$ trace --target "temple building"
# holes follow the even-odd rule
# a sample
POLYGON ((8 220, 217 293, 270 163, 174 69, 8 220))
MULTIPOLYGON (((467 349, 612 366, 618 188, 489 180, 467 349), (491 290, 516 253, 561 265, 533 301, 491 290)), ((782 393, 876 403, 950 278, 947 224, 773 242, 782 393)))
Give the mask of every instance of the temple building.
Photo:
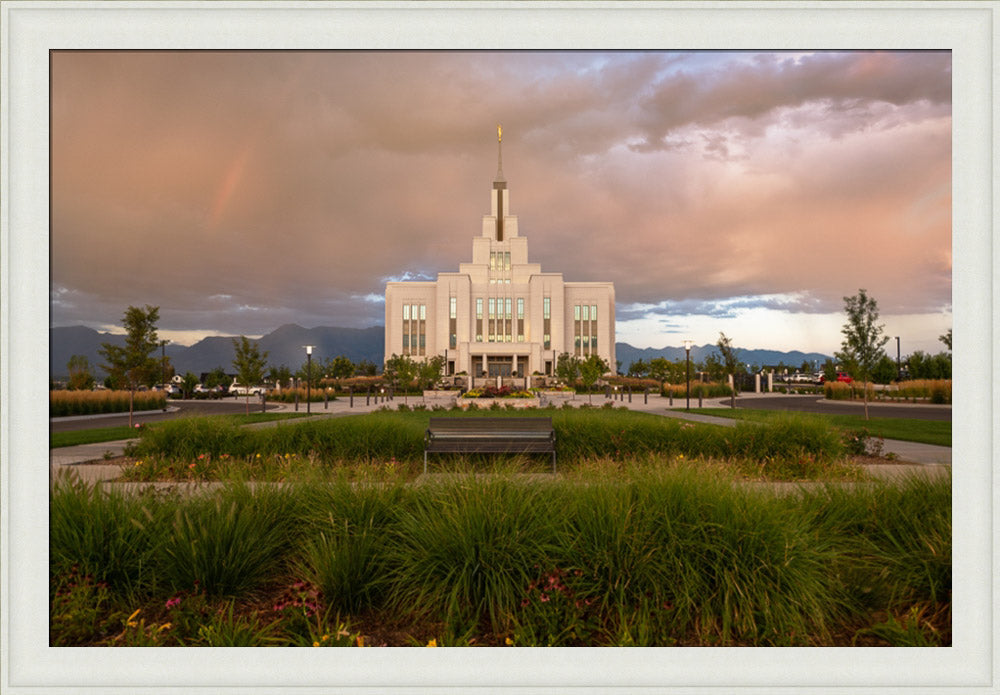
POLYGON ((498 167, 490 195, 490 214, 483 216, 481 233, 472 239, 472 262, 459 264, 458 272, 439 272, 436 281, 390 282, 385 285, 385 358, 404 354, 419 362, 440 354, 445 360, 445 374, 466 373, 474 377, 500 377, 553 374, 559 354, 566 352, 582 359, 596 353, 615 371, 615 298, 613 282, 566 282, 560 272, 543 272, 539 264, 529 262, 527 239, 519 233, 518 218, 510 213, 509 191, 502 170, 502 132, 498 125, 498 167))

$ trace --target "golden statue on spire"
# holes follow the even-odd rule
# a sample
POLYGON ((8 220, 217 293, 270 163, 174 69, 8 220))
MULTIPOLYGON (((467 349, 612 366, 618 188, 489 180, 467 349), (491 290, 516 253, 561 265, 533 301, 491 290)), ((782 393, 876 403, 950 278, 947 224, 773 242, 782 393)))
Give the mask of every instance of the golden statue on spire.
POLYGON ((498 124, 497 127, 498 138, 498 142, 502 142, 502 129, 500 124, 498 124))

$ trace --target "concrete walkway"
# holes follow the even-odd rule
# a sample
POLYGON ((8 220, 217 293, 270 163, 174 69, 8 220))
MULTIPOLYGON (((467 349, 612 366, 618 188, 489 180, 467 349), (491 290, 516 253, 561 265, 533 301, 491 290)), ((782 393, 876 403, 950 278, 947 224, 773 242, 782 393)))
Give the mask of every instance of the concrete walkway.
MULTIPOLYGON (((50 449, 50 471, 53 476, 63 470, 73 470, 83 479, 89 481, 104 481, 116 479, 121 471, 118 465, 101 463, 106 460, 123 456, 125 448, 130 440, 124 440, 50 449)), ((596 408, 610 402, 616 407, 624 406, 630 409, 699 423, 733 427, 738 420, 685 412, 685 399, 674 399, 672 408, 668 398, 651 395, 646 398, 635 393, 630 404, 627 399, 610 401, 596 394, 592 400, 583 395, 569 401, 576 407, 590 403, 596 408)), ((934 465, 939 464, 951 465, 951 447, 947 447, 895 440, 884 440, 883 452, 897 455, 899 463, 934 465)), ((310 417, 318 419, 368 413, 385 406, 395 409, 404 399, 386 402, 370 402, 366 405, 363 397, 355 397, 353 408, 347 398, 329 401, 324 408, 323 402, 310 404, 310 417)), ((703 407, 711 408, 730 407, 730 400, 726 399, 704 399, 703 407)), ((296 412, 294 404, 279 404, 267 412, 296 412)), ((257 428, 273 427, 288 420, 276 420, 247 426, 257 428)), ((411 397, 407 399, 411 407, 423 403, 422 397, 411 397)), ((300 403, 298 413, 305 414, 305 404, 300 403)), ((692 408, 698 407, 697 399, 692 399, 692 408)))

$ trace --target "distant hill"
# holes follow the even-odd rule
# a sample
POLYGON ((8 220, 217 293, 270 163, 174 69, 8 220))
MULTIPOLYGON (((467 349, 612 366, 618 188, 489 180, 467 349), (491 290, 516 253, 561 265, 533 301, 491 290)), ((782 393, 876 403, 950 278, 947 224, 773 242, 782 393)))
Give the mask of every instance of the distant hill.
MULTIPOLYGON (((261 337, 258 342, 261 350, 268 351, 268 364, 284 365, 295 371, 306 361, 304 345, 315 345, 314 356, 323 360, 343 354, 354 362, 368 360, 381 367, 384 357, 384 327, 374 326, 362 329, 334 327, 305 328, 295 324, 286 324, 261 337)), ((103 342, 124 345, 124 336, 104 333, 82 326, 52 328, 50 332, 50 371, 52 379, 66 379, 67 364, 71 356, 79 354, 87 357, 95 371, 104 378, 99 366, 103 361, 98 351, 103 342)), ((178 373, 192 372, 197 375, 220 366, 231 372, 234 355, 232 337, 208 337, 191 346, 167 345, 166 352, 178 373)), ((786 352, 738 348, 740 361, 760 365, 776 365, 780 363, 796 368, 804 361, 823 363, 829 356, 817 353, 786 352)), ((685 359, 684 347, 637 348, 625 343, 616 343, 616 356, 624 373, 634 361, 664 357, 669 360, 685 359)), ((700 362, 717 349, 715 345, 692 346, 691 357, 693 362, 700 362)))
MULTIPOLYGON (((815 362, 820 366, 831 356, 818 353, 806 353, 799 351, 784 352, 768 350, 736 348, 738 357, 741 362, 761 366, 774 366, 781 364, 797 369, 804 361, 815 362)), ((651 358, 663 357, 671 361, 686 359, 684 347, 637 348, 625 343, 616 343, 616 359, 621 362, 621 371, 626 373, 632 363, 641 359, 648 363, 651 358)), ((717 346, 712 344, 691 347, 691 357, 692 363, 700 362, 713 353, 719 354, 717 346)))
MULTIPOLYGON (((366 359, 381 367, 383 360, 384 327, 376 326, 363 329, 331 327, 304 328, 294 324, 287 324, 260 338, 258 342, 262 351, 268 351, 268 364, 284 365, 295 371, 306 361, 304 345, 315 345, 313 356, 322 359, 343 355, 357 363, 366 359)), ((53 379, 67 378, 67 364, 72 355, 80 354, 87 357, 96 373, 103 379, 104 374, 100 367, 103 361, 99 351, 103 342, 124 345, 124 336, 104 333, 82 326, 52 328, 50 332, 50 372, 53 379)), ((216 337, 204 338, 192 346, 166 345, 166 353, 178 373, 192 372, 197 375, 220 366, 231 373, 234 354, 232 337, 216 337)))

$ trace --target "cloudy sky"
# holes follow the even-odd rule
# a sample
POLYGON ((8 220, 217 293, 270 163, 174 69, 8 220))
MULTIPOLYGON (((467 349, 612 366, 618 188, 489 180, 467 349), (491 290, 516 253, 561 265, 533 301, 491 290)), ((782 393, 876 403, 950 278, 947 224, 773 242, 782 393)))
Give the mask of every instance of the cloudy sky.
POLYGON ((388 280, 432 278, 471 259, 471 238, 479 234, 496 168, 496 124, 503 125, 503 167, 531 260, 572 280, 610 280, 616 284, 617 339, 641 347, 714 343, 722 330, 740 347, 832 352, 840 347, 843 297, 864 288, 878 301, 888 336, 901 336, 904 355, 916 348, 936 353, 952 320, 951 57, 948 52, 751 53, 723 52, 93 52, 52 53, 51 325, 85 325, 109 331, 129 305, 159 305, 161 336, 187 345, 206 335, 261 335, 285 323, 363 327, 384 323, 383 287, 388 280))

